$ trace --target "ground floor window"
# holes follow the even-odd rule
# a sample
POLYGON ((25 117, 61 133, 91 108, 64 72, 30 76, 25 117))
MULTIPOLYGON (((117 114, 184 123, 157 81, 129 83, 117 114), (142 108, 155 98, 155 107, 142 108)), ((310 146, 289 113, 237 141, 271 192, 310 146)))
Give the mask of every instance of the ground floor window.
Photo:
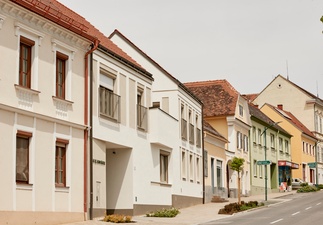
POLYGON ((164 183, 168 183, 168 165, 169 157, 169 153, 162 151, 160 153, 160 182, 164 183))
POLYGON ((16 182, 23 183, 29 183, 29 149, 30 139, 32 136, 32 134, 27 132, 18 131, 16 137, 16 182))
POLYGON ((58 140, 56 141, 55 160, 55 185, 58 186, 65 187, 66 185, 66 150, 68 142, 69 141, 63 140, 58 140))
POLYGON ((222 161, 218 160, 217 161, 217 185, 218 187, 222 187, 223 186, 222 183, 222 161))

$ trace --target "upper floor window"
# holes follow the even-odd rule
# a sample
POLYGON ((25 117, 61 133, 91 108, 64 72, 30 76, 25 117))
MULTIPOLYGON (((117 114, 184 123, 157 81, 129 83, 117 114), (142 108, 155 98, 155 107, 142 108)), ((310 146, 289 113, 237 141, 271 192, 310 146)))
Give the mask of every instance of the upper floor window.
POLYGON ((243 106, 241 105, 239 105, 239 115, 242 116, 243 116, 243 106))
POLYGON ((289 153, 289 144, 288 140, 285 140, 285 152, 288 153, 289 153))
POLYGON ((66 68, 66 63, 69 57, 61 53, 57 52, 56 57, 56 97, 63 99, 65 99, 65 90, 66 68))
POLYGON ((137 126, 138 128, 146 131, 147 129, 147 114, 148 110, 147 108, 143 106, 143 91, 142 89, 138 89, 137 94, 137 126))
POLYGON ((242 133, 238 131, 237 134, 237 149, 242 149, 242 142, 243 144, 242 137, 242 133))
POLYGON ((200 130, 199 125, 200 123, 199 124, 200 119, 199 121, 199 117, 200 116, 196 115, 196 145, 197 147, 201 147, 201 128, 200 130))
POLYGON ((194 125, 192 119, 193 115, 192 117, 192 112, 193 111, 189 110, 189 140, 190 144, 194 144, 194 125))
POLYGON ((249 148, 249 140, 247 135, 243 135, 244 139, 243 137, 243 150, 246 152, 248 152, 249 148))
POLYGON ((185 109, 183 104, 181 104, 181 135, 182 139, 187 140, 187 122, 185 118, 185 109))
POLYGON ((270 145, 272 149, 275 149, 275 138, 274 134, 271 133, 270 136, 270 145))
POLYGON ((278 145, 279 143, 279 151, 282 152, 283 152, 283 140, 280 136, 279 139, 278 143, 279 141, 278 145))
POLYGON ((116 95, 114 92, 115 79, 114 78, 101 73, 100 76, 100 84, 101 84, 99 89, 100 103, 100 114, 107 117, 117 121, 118 123, 120 120, 120 96, 116 95))
POLYGON ((35 42, 22 36, 20 38, 20 44, 19 63, 19 85, 27 88, 31 88, 31 79, 32 73, 31 75, 32 67, 32 49, 35 44, 35 42))
POLYGON ((262 136, 261 133, 262 135, 261 129, 258 129, 258 144, 261 145, 262 143, 262 136))
POLYGON ((22 183, 26 183, 28 184, 30 180, 29 177, 29 164, 30 166, 29 157, 30 150, 29 152, 30 139, 32 136, 32 134, 28 132, 18 131, 16 137, 16 182, 22 183))
POLYGON ((252 133, 253 143, 256 143, 256 137, 257 139, 256 132, 256 128, 254 125, 252 128, 252 133))

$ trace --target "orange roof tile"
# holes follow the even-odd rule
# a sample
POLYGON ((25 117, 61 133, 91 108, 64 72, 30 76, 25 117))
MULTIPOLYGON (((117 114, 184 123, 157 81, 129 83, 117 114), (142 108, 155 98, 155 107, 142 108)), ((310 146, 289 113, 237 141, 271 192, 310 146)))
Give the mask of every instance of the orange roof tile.
POLYGON ((223 116, 234 115, 235 113, 236 106, 239 93, 228 81, 224 79, 225 80, 218 80, 204 81, 184 83, 185 86, 195 95, 203 102, 204 108, 204 116, 208 117, 219 116, 223 116))

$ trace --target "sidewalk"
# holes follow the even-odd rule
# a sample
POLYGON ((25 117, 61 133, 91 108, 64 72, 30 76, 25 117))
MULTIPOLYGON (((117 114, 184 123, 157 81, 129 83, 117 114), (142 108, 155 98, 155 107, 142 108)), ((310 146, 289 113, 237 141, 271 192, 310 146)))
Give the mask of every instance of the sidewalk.
MULTIPOLYGON (((145 215, 139 216, 134 216, 132 219, 136 225, 143 225, 147 224, 162 225, 168 224, 185 225, 194 225, 203 223, 231 216, 232 215, 226 215, 218 214, 219 209, 223 208, 227 204, 231 202, 237 202, 237 198, 230 198, 229 202, 219 203, 212 203, 202 204, 186 208, 180 209, 180 214, 173 218, 166 218, 146 217, 145 215)), ((265 202, 265 205, 280 203, 288 200, 281 199, 281 197, 294 194, 297 192, 295 191, 287 192, 273 193, 267 194, 267 202, 264 201, 265 195, 257 195, 246 197, 242 197, 241 200, 247 202, 252 201, 265 202)), ((100 225, 115 224, 113 223, 109 223, 96 220, 91 221, 86 221, 77 223, 65 224, 66 225, 100 225)))

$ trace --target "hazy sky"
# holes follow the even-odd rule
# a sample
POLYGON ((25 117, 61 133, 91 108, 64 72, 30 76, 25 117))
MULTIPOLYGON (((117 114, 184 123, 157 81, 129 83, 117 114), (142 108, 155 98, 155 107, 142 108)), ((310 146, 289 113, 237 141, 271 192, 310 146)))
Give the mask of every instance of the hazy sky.
POLYGON ((183 82, 219 79, 226 79, 242 94, 259 92, 276 76, 280 74, 286 77, 288 72, 290 80, 314 94, 318 94, 323 99, 323 25, 320 21, 323 11, 323 0, 180 0, 89 0, 85 1, 69 0, 58 0, 84 17, 107 36, 116 28, 176 78, 183 82))

